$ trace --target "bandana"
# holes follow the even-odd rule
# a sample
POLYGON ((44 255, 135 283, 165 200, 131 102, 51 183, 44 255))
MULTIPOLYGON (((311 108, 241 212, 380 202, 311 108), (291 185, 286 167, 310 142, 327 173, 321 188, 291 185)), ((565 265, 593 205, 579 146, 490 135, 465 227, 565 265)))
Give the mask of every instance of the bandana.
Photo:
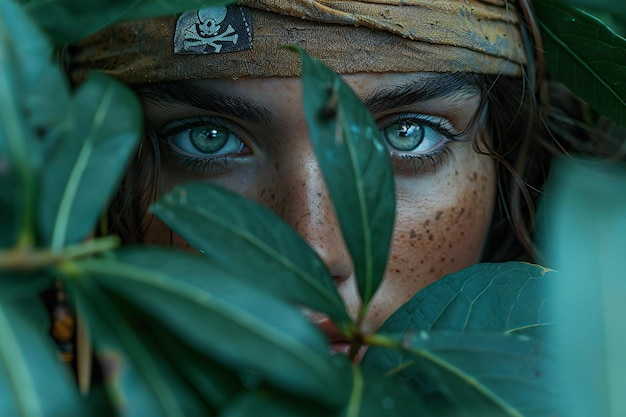
POLYGON ((374 0, 364 1, 330 0, 244 0, 237 5, 212 7, 175 16, 123 22, 99 33, 70 48, 70 71, 74 81, 81 81, 91 69, 103 71, 127 83, 140 83, 190 79, 284 76, 300 75, 300 62, 297 55, 280 47, 295 43, 339 73, 378 72, 464 72, 520 76, 526 61, 519 17, 513 5, 504 0, 374 0))

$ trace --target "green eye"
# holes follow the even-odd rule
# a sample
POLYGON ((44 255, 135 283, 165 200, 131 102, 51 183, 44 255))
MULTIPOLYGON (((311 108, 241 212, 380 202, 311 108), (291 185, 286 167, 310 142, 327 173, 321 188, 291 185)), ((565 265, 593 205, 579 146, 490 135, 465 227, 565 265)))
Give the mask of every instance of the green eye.
POLYGON ((220 129, 209 125, 199 126, 191 128, 189 132, 189 136, 192 144, 196 149, 204 153, 215 153, 224 147, 228 141, 230 136, 230 132, 224 129, 220 129))
POLYGON ((423 142, 425 134, 423 126, 409 121, 403 121, 401 122, 393 123, 383 129, 384 136, 388 143, 393 149, 401 151, 413 151, 423 142))
POLYGON ((204 159, 211 157, 230 156, 234 156, 241 155, 246 146, 232 128, 216 122, 194 119, 185 119, 172 122, 171 126, 172 134, 163 134, 171 147, 173 152, 189 157, 196 157, 204 159))

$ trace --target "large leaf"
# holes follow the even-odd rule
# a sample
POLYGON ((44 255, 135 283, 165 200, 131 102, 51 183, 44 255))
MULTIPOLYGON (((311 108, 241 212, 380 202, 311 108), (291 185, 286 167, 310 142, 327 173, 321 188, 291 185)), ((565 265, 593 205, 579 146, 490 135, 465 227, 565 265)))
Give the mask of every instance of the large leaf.
POLYGON ((250 283, 327 314, 339 323, 346 322, 350 319, 327 269, 318 256, 298 234, 270 210, 227 190, 205 183, 194 183, 178 187, 164 197, 152 207, 152 211, 170 227, 196 249, 207 256, 213 264, 225 273, 247 278, 250 283), (237 254, 237 258, 246 261, 233 263, 233 254, 237 254))
POLYGON ((33 21, 21 9, 13 0, 2 0, 0 3, 1 12, 0 17, 3 23, 2 27, 4 32, 3 37, 5 41, 10 41, 13 51, 17 66, 20 70, 19 74, 20 86, 25 87, 28 92, 33 88, 41 77, 43 72, 47 70, 50 66, 53 48, 49 41, 33 21))
POLYGON ((539 18, 540 27, 543 33, 544 46, 549 70, 552 74, 604 116, 608 117, 621 124, 626 126, 626 82, 623 75, 626 70, 626 39, 618 35, 592 15, 579 9, 547 0, 535 0, 534 4, 539 18))
POLYGON ((541 203, 547 215, 544 233, 549 239, 545 247, 551 254, 551 260, 565 279, 555 283, 555 309, 559 324, 554 334, 560 354, 560 379, 554 383, 561 388, 568 407, 563 414, 571 417, 594 416, 626 416, 626 399, 621 393, 626 385, 626 358, 624 354, 626 346, 626 302, 626 258, 623 253, 626 246, 626 172, 623 166, 613 166, 596 162, 561 159, 553 166, 546 190, 546 199, 541 203))
POLYGON ((118 293, 122 298, 130 300, 157 318, 174 333, 198 350, 210 353, 230 366, 245 370, 250 368, 259 373, 260 377, 288 391, 315 398, 322 403, 333 405, 341 404, 347 395, 347 388, 342 376, 328 361, 328 345, 322 333, 298 311, 270 293, 254 289, 236 276, 209 274, 211 264, 205 258, 185 253, 178 253, 159 248, 128 248, 116 252, 114 258, 84 260, 79 263, 79 268, 94 276, 98 283, 118 293))
POLYGON ((559 386, 555 385, 552 377, 555 371, 555 354, 539 341, 527 337, 501 333, 445 331, 421 331, 416 333, 404 333, 393 336, 404 353, 390 349, 370 348, 364 359, 364 365, 386 370, 389 374, 397 374, 401 379, 427 395, 425 401, 437 415, 486 416, 554 416, 559 408, 559 386), (451 403, 444 408, 438 395, 444 395, 451 403))
POLYGON ((19 240, 21 244, 29 245, 34 243, 34 231, 36 176, 37 161, 40 153, 36 146, 34 131, 27 125, 27 99, 48 67, 52 49, 45 38, 32 23, 11 0, 0 0, 0 92, 0 170, 0 247, 12 246, 19 240))
POLYGON ((364 369, 356 364, 352 366, 353 378, 352 391, 349 403, 339 415, 343 417, 377 417, 381 416, 392 417, 418 416, 423 417, 429 417, 431 414, 422 400, 420 393, 410 391, 407 386, 389 378, 369 369, 364 369))
POLYGON ((10 300, 20 299, 26 297, 30 297, 41 292, 53 284, 53 277, 40 272, 34 273, 21 273, 13 271, 0 271, 0 301, 3 302, 10 300))
POLYGON ((134 328, 135 323, 133 319, 122 315, 118 305, 114 303, 104 290, 100 287, 87 275, 79 278, 65 279, 64 284, 71 296, 77 309, 83 316, 95 345, 95 354, 104 370, 104 381, 113 405, 121 416, 151 416, 158 417, 211 416, 210 410, 206 408, 200 398, 180 380, 170 365, 159 356, 156 349, 141 337, 141 331, 134 328))
POLYGON ((26 120, 30 130, 35 132, 42 150, 38 155, 32 155, 31 158, 39 169, 46 163, 45 157, 51 148, 58 146, 59 139, 68 133, 71 126, 70 107, 71 103, 69 83, 62 69, 56 64, 47 67, 29 93, 24 95, 24 103, 27 116, 26 120))
POLYGON ((334 416, 338 413, 330 409, 324 408, 312 402, 305 401, 301 398, 296 398, 287 396, 282 392, 265 390, 261 391, 252 391, 246 392, 229 404, 218 417, 239 417, 260 416, 283 417, 317 417, 321 416, 330 417, 334 416))
POLYGON ((65 246, 83 240, 93 228, 107 201, 114 191, 139 141, 142 116, 137 98, 123 85, 101 74, 94 74, 79 89, 72 101, 71 131, 61 139, 46 157, 46 171, 40 182, 41 200, 39 216, 41 237, 44 245, 50 245, 53 250, 59 250, 65 246))
POLYGON ((565 3, 575 7, 580 7, 589 8, 594 10, 612 13, 622 17, 622 19, 626 18, 626 2, 613 0, 562 0, 562 3, 565 3))
POLYGON ((302 65, 304 111, 313 148, 327 185, 343 235, 352 258, 359 290, 363 303, 361 315, 365 313, 368 304, 384 275, 393 228, 395 212, 395 194, 393 173, 387 150, 374 119, 352 90, 341 79, 337 74, 320 62, 310 57, 300 49, 296 48, 300 53, 302 65))
MULTIPOLYGON (((219 417, 241 417, 256 416, 289 417, 316 417, 320 416, 331 417, 338 417, 349 400, 349 395, 346 395, 343 402, 332 407, 326 406, 315 398, 297 396, 266 386, 261 386, 255 389, 245 391, 224 408, 219 417)), ((347 394, 352 384, 351 376, 352 372, 352 365, 345 355, 335 355, 328 359, 338 371, 346 375, 343 381, 347 394)))
POLYGON ((72 42, 80 39, 118 21, 164 15, 172 15, 187 10, 191 10, 212 5, 221 5, 234 2, 227 0, 93 0, 89 1, 59 0, 54 1, 44 0, 21 0, 23 6, 58 45, 72 42), (65 25, 60 22, 67 22, 65 25))
MULTIPOLYGON (((351 395, 347 402, 339 409, 332 409, 324 408, 314 402, 310 402, 296 397, 285 395, 284 393, 266 389, 244 393, 230 405, 220 417, 245 417, 256 415, 278 417, 316 417, 320 416, 331 417, 399 417, 414 416, 427 417, 431 415, 417 393, 410 391, 406 385, 402 385, 378 372, 363 370, 357 365, 352 364, 352 374, 351 395)), ((342 356, 337 356, 335 361, 340 368, 350 368, 346 358, 342 356)))
POLYGON ((65 365, 58 360, 47 327, 47 316, 39 300, 35 297, 18 303, 0 300, 0 375, 0 416, 29 417, 62 416, 79 417, 86 415, 82 407, 82 401, 65 365))
POLYGON ((131 7, 123 14, 123 19, 126 20, 158 16, 171 15, 183 12, 187 10, 194 10, 207 7, 226 5, 236 3, 238 0, 168 0, 164 1, 160 0, 134 0, 131 7))
MULTIPOLYGON (((235 370, 226 367, 202 353, 194 349, 186 342, 169 331, 156 320, 149 317, 148 321, 143 323, 149 343, 163 355, 186 383, 199 393, 204 400, 214 409, 220 410, 233 400, 242 388, 239 374, 235 370)), ((127 308, 128 313, 138 316, 134 309, 127 308)))
POLYGON ((380 331, 390 333, 427 330, 461 330, 502 332, 531 335, 544 333, 540 330, 554 322, 553 311, 548 307, 553 297, 551 290, 556 273, 541 266, 518 262, 478 264, 456 273, 444 277, 419 292, 409 301, 401 307, 385 322, 380 331))
POLYGON ((34 166, 39 169, 44 162, 42 152, 33 152, 38 148, 46 149, 55 145, 55 140, 69 128, 68 114, 70 105, 70 88, 68 80, 54 53, 52 45, 45 35, 29 15, 14 6, 12 10, 6 10, 7 27, 13 31, 13 42, 16 58, 16 63, 19 69, 20 85, 16 86, 19 92, 22 109, 29 130, 39 139, 39 143, 31 149, 28 158, 34 166))

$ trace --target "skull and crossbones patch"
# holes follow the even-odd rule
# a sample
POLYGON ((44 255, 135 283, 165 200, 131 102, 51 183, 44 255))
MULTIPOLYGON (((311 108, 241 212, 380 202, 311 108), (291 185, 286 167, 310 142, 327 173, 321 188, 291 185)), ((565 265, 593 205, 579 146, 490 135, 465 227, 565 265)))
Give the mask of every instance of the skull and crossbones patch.
POLYGON ((238 6, 217 6, 183 13, 178 19, 174 39, 174 54, 209 54, 239 51, 252 48, 253 37, 251 24, 251 14, 248 8, 238 6))

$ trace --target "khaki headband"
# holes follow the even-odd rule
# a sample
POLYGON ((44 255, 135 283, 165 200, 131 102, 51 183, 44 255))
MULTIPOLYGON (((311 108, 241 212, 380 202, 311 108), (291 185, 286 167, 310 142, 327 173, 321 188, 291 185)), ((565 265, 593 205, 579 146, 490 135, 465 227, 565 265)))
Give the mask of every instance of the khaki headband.
POLYGON ((89 70, 101 70, 128 83, 143 83, 186 79, 282 76, 294 76, 300 74, 300 61, 296 54, 279 48, 284 45, 298 44, 339 73, 376 72, 465 72, 521 76, 526 63, 519 17, 513 5, 504 0, 384 0, 358 1, 323 0, 243 0, 238 6, 216 7, 186 13, 179 17, 154 18, 121 23, 95 35, 70 48, 70 70, 74 81, 83 80, 89 70))

